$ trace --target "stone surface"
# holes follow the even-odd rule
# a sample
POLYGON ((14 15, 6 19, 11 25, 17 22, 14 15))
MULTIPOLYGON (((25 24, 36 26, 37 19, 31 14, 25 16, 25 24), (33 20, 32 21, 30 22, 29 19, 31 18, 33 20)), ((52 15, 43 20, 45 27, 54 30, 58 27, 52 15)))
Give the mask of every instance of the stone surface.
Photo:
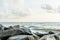
POLYGON ((55 35, 46 35, 41 38, 39 39, 42 40, 55 40, 57 39, 53 36, 55 35))
POLYGON ((27 39, 28 40, 27 36, 28 38, 28 35, 15 35, 17 36, 13 36, 8 39, 9 40, 23 40, 27 39))
POLYGON ((17 36, 13 36, 8 39, 9 40, 39 40, 39 37, 35 35, 15 35, 17 36))
POLYGON ((18 29, 12 29, 10 30, 0 31, 0 38, 3 37, 8 36, 19 35, 32 35, 31 31, 29 30, 31 29, 24 28, 20 28, 18 29))
POLYGON ((54 32, 50 31, 48 33, 44 34, 37 32, 39 33, 34 33, 32 34, 31 30, 29 28, 25 28, 24 26, 24 28, 20 28, 20 26, 19 25, 11 26, 10 26, 7 28, 0 24, 0 40, 60 40, 60 34, 55 34, 54 32))
POLYGON ((15 28, 13 29, 20 28, 20 25, 16 25, 12 27, 15 28))

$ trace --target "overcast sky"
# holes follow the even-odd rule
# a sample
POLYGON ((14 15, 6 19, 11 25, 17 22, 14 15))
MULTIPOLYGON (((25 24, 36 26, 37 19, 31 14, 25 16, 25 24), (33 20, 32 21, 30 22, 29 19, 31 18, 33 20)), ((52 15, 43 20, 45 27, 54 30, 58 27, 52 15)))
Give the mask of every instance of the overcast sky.
POLYGON ((60 0, 0 0, 0 22, 60 22, 60 0))

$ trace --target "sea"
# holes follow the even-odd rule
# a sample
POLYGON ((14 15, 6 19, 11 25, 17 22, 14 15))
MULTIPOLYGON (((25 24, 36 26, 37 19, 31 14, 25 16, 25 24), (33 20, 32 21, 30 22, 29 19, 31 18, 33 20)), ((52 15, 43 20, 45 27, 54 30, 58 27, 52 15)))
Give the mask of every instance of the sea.
POLYGON ((29 28, 33 31, 31 32, 40 32, 43 33, 41 32, 45 33, 47 32, 40 30, 32 30, 32 28, 39 29, 37 28, 44 29, 60 29, 60 22, 0 22, 0 24, 1 24, 6 27, 17 25, 24 26, 24 27, 29 28))

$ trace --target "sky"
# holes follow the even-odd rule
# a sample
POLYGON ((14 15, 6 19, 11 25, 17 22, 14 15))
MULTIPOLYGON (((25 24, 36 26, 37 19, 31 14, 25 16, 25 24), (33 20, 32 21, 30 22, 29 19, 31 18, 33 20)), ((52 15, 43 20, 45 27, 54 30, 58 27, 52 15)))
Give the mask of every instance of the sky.
POLYGON ((0 0, 0 22, 60 22, 60 0, 0 0))

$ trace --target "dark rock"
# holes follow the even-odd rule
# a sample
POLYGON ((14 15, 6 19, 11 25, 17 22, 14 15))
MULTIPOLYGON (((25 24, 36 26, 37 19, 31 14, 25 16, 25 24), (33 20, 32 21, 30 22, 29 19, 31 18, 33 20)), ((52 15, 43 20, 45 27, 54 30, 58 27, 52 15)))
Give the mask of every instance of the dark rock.
POLYGON ((20 25, 16 25, 14 26, 12 27, 14 28, 20 28, 20 25))
POLYGON ((11 36, 5 36, 7 37, 2 37, 1 40, 6 40, 11 36))
POLYGON ((54 36, 55 35, 46 35, 41 38, 39 39, 42 40, 56 40, 54 36))
POLYGON ((34 36, 29 28, 20 28, 20 26, 18 25, 13 26, 9 26, 8 28, 3 26, 3 25, 0 24, 0 30, 4 30, 2 31, 0 31, 0 39, 3 40, 8 40, 6 39, 11 40, 38 40, 40 37, 41 39, 40 40, 48 40, 46 39, 53 40, 59 40, 59 36, 57 35, 55 35, 55 33, 51 31, 50 31, 46 34, 38 33, 38 32, 33 34, 35 34, 34 36))
POLYGON ((8 36, 19 35, 32 35, 31 31, 29 30, 31 29, 25 28, 21 28, 17 29, 14 29, 2 31, 0 31, 0 38, 8 36))
POLYGON ((50 31, 49 32, 45 34, 39 33, 37 32, 33 34, 35 34, 41 38, 42 37, 46 35, 55 34, 54 32, 50 31))
POLYGON ((9 26, 8 30, 9 29, 14 29, 13 26, 9 26))
POLYGON ((8 30, 10 28, 4 27, 4 30, 8 30))
POLYGON ((16 34, 20 34, 27 35, 32 35, 32 33, 30 29, 26 28, 18 28, 20 29, 16 29, 16 34))
POLYGON ((0 27, 4 27, 1 23, 0 26, 0 27))
POLYGON ((54 38, 57 40, 59 40, 59 35, 54 35, 54 38))
POLYGON ((42 37, 46 35, 47 35, 49 34, 44 34, 36 32, 37 33, 33 33, 35 34, 41 38, 42 37))
POLYGON ((56 34, 54 32, 50 31, 49 30, 48 34, 56 34))
POLYGON ((4 27, 1 23, 0 25, 0 30, 5 30, 3 29, 4 27))

